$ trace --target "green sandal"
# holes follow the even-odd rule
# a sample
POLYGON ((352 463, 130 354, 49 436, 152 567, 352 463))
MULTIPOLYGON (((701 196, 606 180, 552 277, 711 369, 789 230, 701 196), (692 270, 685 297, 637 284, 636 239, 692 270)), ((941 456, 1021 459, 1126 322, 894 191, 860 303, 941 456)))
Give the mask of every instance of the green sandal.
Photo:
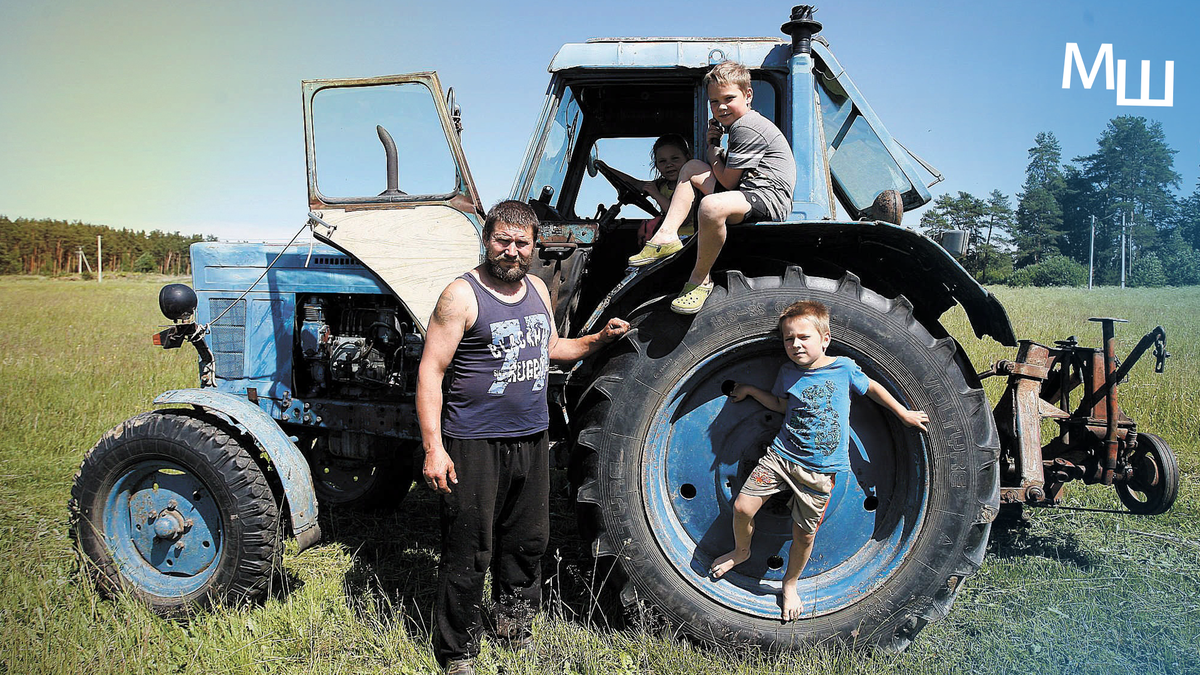
POLYGON ((713 289, 713 283, 704 284, 686 283, 680 294, 671 304, 671 310, 677 314, 692 315, 699 312, 713 289))
POLYGON ((647 265, 656 261, 667 258, 679 252, 683 247, 683 243, 678 240, 664 244, 656 244, 646 243, 641 251, 628 259, 629 266, 636 267, 647 265))

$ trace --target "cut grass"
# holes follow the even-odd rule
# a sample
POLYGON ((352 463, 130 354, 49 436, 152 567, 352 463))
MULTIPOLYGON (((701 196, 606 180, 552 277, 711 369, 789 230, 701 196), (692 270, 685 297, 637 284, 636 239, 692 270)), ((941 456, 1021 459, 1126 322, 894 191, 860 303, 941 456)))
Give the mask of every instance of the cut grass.
MULTIPOLYGON (((300 554, 290 541, 279 585, 263 603, 198 613, 184 620, 164 621, 131 600, 104 601, 81 574, 67 535, 65 507, 72 477, 83 455, 108 428, 148 408, 158 392, 195 385, 195 354, 153 348, 149 337, 163 321, 155 304, 160 281, 121 280, 92 283, 0 278, 0 480, 0 673, 300 672, 307 673, 435 673, 428 629, 437 562, 436 499, 417 487, 398 513, 323 516, 324 541, 300 554)), ((1171 357, 1166 374, 1155 376, 1149 362, 1140 363, 1121 390, 1122 403, 1143 430, 1160 434, 1177 450, 1184 473, 1178 502, 1171 512, 1155 518, 1063 510, 1031 510, 1027 527, 995 531, 983 569, 965 585, 947 619, 928 626, 902 655, 871 655, 828 647, 784 655, 699 647, 643 629, 608 627, 585 589, 596 569, 576 535, 570 504, 560 488, 553 497, 553 553, 546 560, 550 604, 537 622, 533 649, 519 655, 486 640, 479 664, 482 673, 945 673, 1200 673, 1200 289, 1141 290, 998 289, 1019 335, 1047 343, 1074 334, 1087 345, 1099 345, 1099 326, 1085 321, 1093 315, 1131 319, 1117 328, 1122 356, 1155 324, 1166 326, 1171 357)), ((944 318, 979 370, 1013 352, 988 340, 976 340, 960 311, 944 318)), ((1120 508, 1112 489, 1071 484, 1065 505, 1101 509, 1120 508)), ((993 403, 1004 382, 986 381, 993 403)))

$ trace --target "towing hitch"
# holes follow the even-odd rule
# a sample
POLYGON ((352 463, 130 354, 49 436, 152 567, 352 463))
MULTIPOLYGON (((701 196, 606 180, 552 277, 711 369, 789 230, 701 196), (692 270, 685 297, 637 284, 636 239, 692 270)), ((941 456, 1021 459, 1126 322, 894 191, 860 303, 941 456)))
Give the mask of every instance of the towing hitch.
POLYGON ((1136 423, 1119 407, 1118 386, 1151 346, 1157 374, 1164 372, 1167 357, 1165 330, 1160 325, 1145 335, 1123 361, 1116 358, 1115 324, 1126 321, 1114 318, 1091 318, 1102 324, 1103 342, 1102 348, 1081 347, 1073 336, 1050 347, 1028 340, 1021 340, 1015 360, 998 360, 989 370, 979 374, 980 379, 1001 374, 1008 377, 1007 388, 993 411, 1001 441, 1001 503, 1052 507, 1059 503, 1065 484, 1073 480, 1113 486, 1129 513, 1158 514, 1169 510, 1178 493, 1179 471, 1175 454, 1166 442, 1155 435, 1138 431, 1136 423), (1059 434, 1043 445, 1042 420, 1051 418, 1058 424, 1059 434), (1072 409, 1072 392, 1083 387, 1077 403, 1072 409))

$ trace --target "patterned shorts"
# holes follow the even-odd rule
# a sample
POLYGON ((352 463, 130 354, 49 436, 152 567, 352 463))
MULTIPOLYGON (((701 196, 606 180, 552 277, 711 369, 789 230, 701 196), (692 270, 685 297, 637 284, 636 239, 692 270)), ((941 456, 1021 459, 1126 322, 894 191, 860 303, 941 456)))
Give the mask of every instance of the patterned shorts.
POLYGON ((821 522, 835 482, 835 475, 809 471, 798 464, 781 457, 774 449, 769 449, 749 475, 741 489, 742 493, 758 497, 767 497, 786 490, 791 492, 790 506, 793 520, 805 531, 815 534, 821 522))

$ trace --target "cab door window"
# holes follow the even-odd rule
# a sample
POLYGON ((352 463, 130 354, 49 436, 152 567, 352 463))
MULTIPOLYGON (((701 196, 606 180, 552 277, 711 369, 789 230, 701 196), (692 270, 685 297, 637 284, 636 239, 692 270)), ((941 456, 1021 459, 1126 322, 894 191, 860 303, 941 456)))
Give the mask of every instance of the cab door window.
POLYGON ((312 116, 316 188, 323 202, 412 200, 416 198, 445 199, 460 191, 461 179, 431 90, 420 81, 384 85, 320 89, 312 97, 312 116), (388 192, 386 137, 395 145, 397 161, 396 192, 388 192))

